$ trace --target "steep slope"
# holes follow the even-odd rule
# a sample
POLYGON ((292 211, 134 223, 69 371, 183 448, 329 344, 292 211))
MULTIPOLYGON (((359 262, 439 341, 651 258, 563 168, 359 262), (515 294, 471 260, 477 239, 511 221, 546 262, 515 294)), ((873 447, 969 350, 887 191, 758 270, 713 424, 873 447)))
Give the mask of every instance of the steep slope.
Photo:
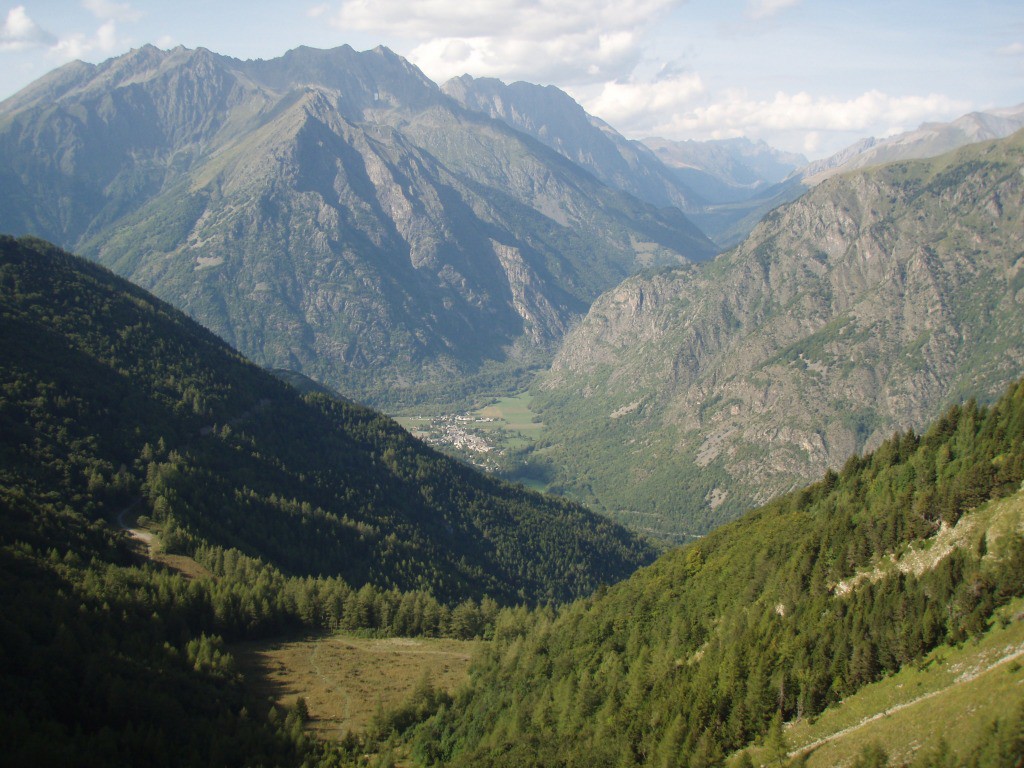
POLYGON ((540 454, 558 471, 556 482, 640 527, 663 533, 697 534, 842 462, 854 452, 874 446, 897 428, 921 427, 950 402, 969 395, 988 400, 1024 368, 1024 275, 1020 249, 1024 230, 1024 132, 1002 142, 978 145, 933 161, 908 162, 831 180, 765 219, 743 245, 701 269, 674 270, 630 279, 597 301, 585 320, 568 338, 536 390, 536 404, 553 440, 540 454))
POLYGON ((701 142, 693 141, 676 142, 657 138, 634 141, 626 139, 605 122, 589 114, 566 93, 553 86, 544 87, 524 82, 507 84, 492 78, 474 78, 465 74, 444 84, 441 89, 463 106, 502 121, 531 136, 593 174, 603 182, 657 206, 673 206, 683 211, 719 246, 730 247, 740 241, 770 208, 798 197, 806 188, 798 182, 780 185, 793 171, 806 165, 806 158, 743 139, 701 142))
MULTIPOLYGON (((728 753, 762 743, 758 761, 784 765, 788 748, 783 720, 811 721, 822 712, 845 711, 846 698, 873 682, 923 660, 940 645, 984 636, 998 609, 1024 593, 1024 533, 1019 512, 1024 465, 1024 382, 1017 382, 991 410, 969 404, 951 409, 922 436, 903 433, 815 484, 777 500, 689 546, 670 552, 626 581, 560 612, 506 616, 476 664, 472 688, 416 731, 418 753, 459 766, 592 765, 722 766, 728 753), (968 530, 941 553, 935 533, 961 530, 968 530), (1005 499, 1019 511, 1013 515, 984 505, 991 498, 1005 499)), ((1020 756, 1022 716, 1018 684, 1003 686, 1005 727, 976 734, 993 760, 982 765, 1015 766, 1020 756)), ((997 617, 1006 626, 1021 618, 1004 610, 997 617)), ((913 745, 930 753, 940 746, 934 743, 913 745)))
POLYGON ((143 511, 162 522, 172 545, 190 550, 204 543, 240 549, 294 575, 339 575, 351 584, 428 590, 448 602, 486 594, 505 601, 564 599, 588 593, 599 584, 621 578, 651 555, 644 545, 580 507, 498 483, 421 445, 391 421, 371 411, 319 395, 303 396, 243 358, 179 313, 109 273, 40 242, 0 237, 0 303, 5 331, 0 339, 3 397, 0 418, 2 485, 34 500, 58 500, 101 529, 136 492, 143 496, 143 511))
POLYGON ((673 206, 685 211, 695 210, 705 203, 701 196, 681 182, 641 144, 626 139, 605 122, 589 114, 565 92, 553 86, 541 86, 523 82, 507 84, 493 78, 476 78, 464 75, 444 83, 441 90, 466 108, 499 120, 531 136, 588 171, 611 187, 622 190, 659 207, 673 206))
POLYGON ((0 231, 37 234, 96 259, 183 309, 262 365, 298 370, 340 390, 367 397, 413 398, 417 382, 442 388, 489 365, 519 366, 543 356, 599 293, 645 265, 677 263, 710 255, 714 248, 680 213, 662 212, 604 186, 587 173, 502 123, 461 109, 409 63, 384 48, 358 53, 347 46, 325 52, 301 47, 276 60, 241 62, 202 49, 162 51, 149 46, 96 66, 70 64, 0 105, 0 231))

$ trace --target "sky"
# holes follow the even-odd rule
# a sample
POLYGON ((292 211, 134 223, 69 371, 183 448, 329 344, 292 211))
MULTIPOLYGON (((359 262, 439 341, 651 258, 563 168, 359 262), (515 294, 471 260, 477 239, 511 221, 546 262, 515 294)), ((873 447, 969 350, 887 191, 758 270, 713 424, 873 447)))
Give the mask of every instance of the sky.
POLYGON ((557 86, 629 138, 716 139, 743 136, 815 159, 836 151, 865 136, 881 137, 912 129, 927 121, 947 121, 971 111, 1015 106, 1024 102, 1024 3, 1019 0, 493 0, 349 0, 282 2, 275 0, 49 0, 0 2, 0 99, 6 98, 47 72, 74 59, 97 63, 143 45, 201 47, 240 59, 274 58, 299 45, 327 48, 348 44, 360 51, 383 44, 413 62, 438 83, 462 74, 557 86))

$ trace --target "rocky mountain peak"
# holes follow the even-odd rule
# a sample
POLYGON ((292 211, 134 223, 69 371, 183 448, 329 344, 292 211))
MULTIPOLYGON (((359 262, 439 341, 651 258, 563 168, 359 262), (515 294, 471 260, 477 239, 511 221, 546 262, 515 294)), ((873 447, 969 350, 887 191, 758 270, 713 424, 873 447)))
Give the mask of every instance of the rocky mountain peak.
POLYGON ((299 370, 364 398, 412 381, 458 383, 482 366, 543 357, 600 292, 642 268, 709 257, 715 248, 681 213, 663 212, 613 188, 504 123, 459 107, 413 65, 384 47, 362 52, 343 46, 328 50, 300 48, 272 60, 241 61, 202 50, 144 48, 87 70, 74 69, 39 90, 64 88, 56 108, 37 98, 22 98, 0 139, 0 230, 42 235, 99 260, 176 304, 263 364, 299 370))

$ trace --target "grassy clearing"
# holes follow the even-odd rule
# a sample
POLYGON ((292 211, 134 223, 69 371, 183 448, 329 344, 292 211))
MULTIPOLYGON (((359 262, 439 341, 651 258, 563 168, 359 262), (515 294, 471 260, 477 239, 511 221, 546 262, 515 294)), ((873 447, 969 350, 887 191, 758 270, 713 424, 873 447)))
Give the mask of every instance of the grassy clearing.
POLYGON ((474 415, 484 418, 490 418, 495 419, 498 425, 510 431, 517 432, 527 439, 534 440, 541 434, 544 428, 543 423, 534 421, 535 415, 530 409, 531 397, 529 393, 522 393, 516 396, 500 398, 491 404, 476 411, 474 415))
POLYGON ((169 554, 163 551, 163 546, 160 537, 160 528, 146 516, 136 517, 129 508, 119 516, 118 523, 129 537, 138 556, 149 560, 164 567, 177 572, 190 579, 203 579, 212 577, 210 571, 190 557, 185 555, 169 554))
POLYGON ((453 691, 468 680, 469 660, 478 643, 446 639, 406 638, 373 639, 349 635, 332 636, 268 643, 245 643, 232 649, 255 695, 290 705, 300 696, 305 698, 310 715, 309 729, 321 738, 334 739, 364 730, 377 711, 395 706, 406 699, 425 674, 436 687, 453 691))

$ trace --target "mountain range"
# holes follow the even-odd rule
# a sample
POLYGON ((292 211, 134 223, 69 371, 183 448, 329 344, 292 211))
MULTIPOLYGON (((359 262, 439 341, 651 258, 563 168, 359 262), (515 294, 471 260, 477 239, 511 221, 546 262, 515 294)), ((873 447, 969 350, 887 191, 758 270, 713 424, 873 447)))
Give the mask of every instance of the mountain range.
POLYGON ((1024 104, 1013 107, 966 114, 948 123, 925 123, 916 129, 884 138, 867 138, 823 160, 812 162, 800 170, 799 174, 805 184, 811 186, 840 173, 902 160, 921 159, 940 155, 968 144, 1004 138, 1024 127, 1024 104))
POLYGON ((628 279, 596 301, 584 321, 566 338, 552 366, 535 387, 536 408, 550 435, 533 458, 550 466, 556 484, 646 530, 698 535, 741 511, 841 465, 850 454, 877 445, 896 429, 920 428, 952 402, 971 396, 987 401, 1024 369, 1024 302, 1020 235, 1024 230, 1024 132, 1000 142, 978 144, 934 160, 897 163, 832 179, 768 215, 741 246, 703 267, 665 270, 628 279))
MULTIPOLYGON (((1010 130, 1020 110, 966 117, 790 174, 803 159, 742 140, 698 144, 627 140, 557 89, 462 76, 439 87, 393 52, 297 49, 270 61, 238 61, 206 51, 145 47, 99 65, 70 63, 0 105, 0 230, 46 235, 91 257, 87 261, 37 237, 0 235, 0 692, 0 733, 10 765, 565 766, 886 765, 1019 767, 1024 741, 1020 659, 1024 644, 1024 131, 926 160, 900 159, 1010 130), (235 644, 338 632, 475 640, 471 679, 454 693, 423 679, 404 706, 378 711, 369 730, 329 742, 312 737, 303 689, 271 676, 272 698, 238 669, 235 644), (426 446, 359 400, 433 404, 522 383, 544 366, 531 392, 541 437, 527 457, 556 490, 591 503, 599 512, 487 476, 426 446), (876 722, 883 738, 837 758, 833 746, 876 722), (683 211, 713 225, 716 242, 751 235, 721 256, 683 211), (668 544, 695 539, 656 558, 654 546, 607 515, 668 544), (977 682, 985 704, 965 692, 977 682)), ((314 650, 308 660, 330 694, 338 678, 314 650)))
POLYGON ((799 183, 786 184, 782 197, 774 187, 808 164, 804 156, 778 151, 763 143, 740 138, 705 142, 686 141, 678 142, 657 138, 630 141, 601 119, 589 114, 567 94, 554 86, 543 86, 522 82, 507 84, 492 78, 474 78, 464 75, 444 83, 442 90, 467 108, 486 114, 530 135, 594 175, 608 185, 659 207, 673 206, 685 212, 717 245, 730 245, 742 238, 756 223, 751 212, 765 213, 771 201, 785 202, 804 191, 799 183))
POLYGON ((490 366, 520 367, 544 356, 596 296, 640 268, 709 258, 716 249, 676 208, 659 209, 604 185, 583 169, 506 124, 460 107, 408 62, 383 48, 371 51, 295 49, 279 59, 242 62, 201 49, 164 51, 148 46, 95 66, 77 62, 62 67, 0 105, 0 231, 35 234, 89 256, 170 301, 262 365, 298 370, 334 388, 368 398, 400 398, 424 386, 444 387, 490 366))

